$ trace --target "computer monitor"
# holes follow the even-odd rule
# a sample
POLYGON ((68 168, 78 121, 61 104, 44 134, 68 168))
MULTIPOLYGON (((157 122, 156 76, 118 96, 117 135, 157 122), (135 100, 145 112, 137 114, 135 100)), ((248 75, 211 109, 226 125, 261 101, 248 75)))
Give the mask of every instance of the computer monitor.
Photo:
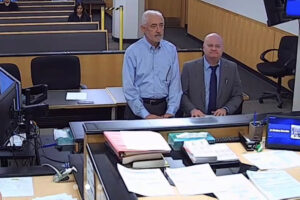
POLYGON ((267 121, 266 143, 267 148, 277 149, 296 150, 300 150, 300 116, 293 116, 273 115, 269 115, 267 121))
POLYGON ((285 8, 286 14, 288 17, 295 18, 300 18, 300 0, 286 0, 286 3, 285 8))
POLYGON ((3 147, 16 129, 18 125, 18 114, 21 109, 21 103, 20 99, 21 91, 21 86, 20 82, 7 72, 3 69, 0 66, 0 147, 3 147))
POLYGON ((282 23, 287 22, 294 19, 287 17, 285 10, 285 0, 264 0, 264 3, 267 16, 267 25, 269 26, 273 26, 282 23))

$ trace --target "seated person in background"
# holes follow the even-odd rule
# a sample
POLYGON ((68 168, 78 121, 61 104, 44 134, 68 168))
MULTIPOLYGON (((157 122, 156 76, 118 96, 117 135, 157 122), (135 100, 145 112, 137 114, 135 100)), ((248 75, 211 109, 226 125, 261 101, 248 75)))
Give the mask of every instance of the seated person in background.
POLYGON ((211 33, 205 37, 203 47, 204 57, 196 60, 190 61, 184 64, 181 78, 183 93, 181 101, 181 108, 186 116, 197 117, 202 117, 206 115, 224 116, 228 114, 233 114, 238 109, 242 102, 242 87, 241 82, 237 68, 237 64, 223 58, 221 58, 223 51, 223 42, 222 37, 215 33, 211 33))
POLYGON ((4 0, 3 3, 0 4, 0 11, 5 11, 3 12, 8 11, 18 11, 19 9, 17 3, 13 2, 10 1, 12 0, 4 0))
POLYGON ((126 107, 124 115, 124 119, 148 119, 169 118, 174 116, 179 107, 182 92, 181 88, 179 67, 176 47, 168 41, 163 40, 164 30, 164 18, 160 12, 152 10, 144 11, 142 18, 141 29, 145 36, 127 48, 124 56, 123 69, 123 89, 126 100, 129 106, 126 107))
POLYGON ((82 3, 77 3, 79 4, 76 4, 74 8, 74 12, 71 14, 70 15, 68 19, 68 22, 90 22, 91 20, 90 16, 87 14, 82 3))

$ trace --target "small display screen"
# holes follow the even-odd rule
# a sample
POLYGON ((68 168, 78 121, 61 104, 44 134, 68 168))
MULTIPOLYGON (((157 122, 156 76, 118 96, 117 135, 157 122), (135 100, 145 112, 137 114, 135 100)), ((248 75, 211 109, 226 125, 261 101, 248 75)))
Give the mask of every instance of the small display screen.
POLYGON ((300 116, 268 116, 267 132, 266 139, 266 147, 269 148, 285 149, 290 150, 300 150, 300 116))
POLYGON ((286 15, 290 17, 300 17, 300 0, 286 0, 286 15))
POLYGON ((5 74, 0 70, 0 94, 4 94, 7 89, 11 87, 14 84, 14 80, 13 80, 5 74))

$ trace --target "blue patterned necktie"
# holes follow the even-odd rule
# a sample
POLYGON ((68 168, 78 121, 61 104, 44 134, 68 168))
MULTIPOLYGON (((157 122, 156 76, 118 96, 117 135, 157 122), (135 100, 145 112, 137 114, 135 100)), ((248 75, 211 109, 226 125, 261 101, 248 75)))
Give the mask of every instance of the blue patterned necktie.
POLYGON ((211 72, 210 84, 209 91, 209 101, 207 114, 211 114, 213 113, 211 112, 216 110, 216 106, 217 90, 217 81, 216 70, 218 66, 218 65, 216 66, 210 66, 211 72))

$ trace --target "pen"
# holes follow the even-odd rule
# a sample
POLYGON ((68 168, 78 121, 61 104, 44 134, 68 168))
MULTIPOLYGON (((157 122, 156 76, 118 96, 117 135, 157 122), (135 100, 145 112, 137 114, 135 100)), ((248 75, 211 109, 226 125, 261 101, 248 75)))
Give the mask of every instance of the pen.
POLYGON ((256 126, 256 111, 254 112, 253 121, 253 125, 256 126))

